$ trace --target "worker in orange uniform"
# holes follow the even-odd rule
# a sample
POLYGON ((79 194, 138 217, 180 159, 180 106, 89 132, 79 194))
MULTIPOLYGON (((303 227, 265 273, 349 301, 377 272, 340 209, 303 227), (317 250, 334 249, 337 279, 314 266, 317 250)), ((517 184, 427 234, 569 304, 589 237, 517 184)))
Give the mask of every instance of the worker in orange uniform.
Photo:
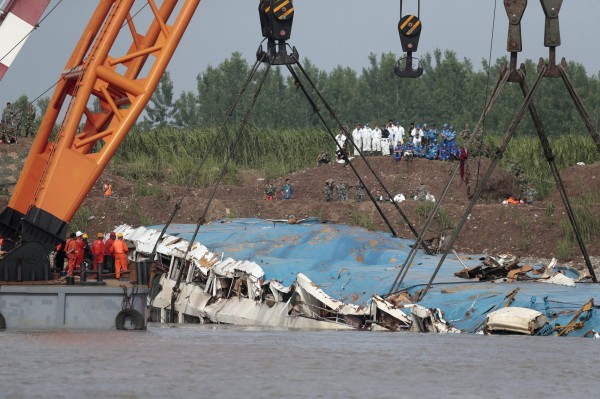
POLYGON ((83 263, 85 252, 85 243, 83 239, 83 234, 81 231, 77 231, 75 240, 77 247, 76 269, 79 269, 82 263, 83 263))
POLYGON ((104 255, 105 247, 103 239, 103 233, 97 233, 97 237, 92 246, 92 253, 94 257, 94 262, 93 269, 96 274, 96 278, 98 278, 98 273, 102 271, 102 267, 104 260, 104 255))
POLYGON ((109 183, 105 183, 103 186, 103 188, 104 194, 103 192, 104 197, 112 197, 113 192, 112 187, 113 186, 109 183))
POLYGON ((66 242, 66 252, 68 261, 67 274, 69 276, 73 276, 73 275, 77 261, 77 256, 79 247, 76 241, 76 233, 71 233, 70 237, 66 242))
POLYGON ((127 271, 127 260, 128 248, 126 244, 123 239, 123 235, 120 231, 117 235, 117 240, 113 244, 111 252, 115 259, 115 271, 116 279, 119 280, 120 278, 121 271, 127 271))
POLYGON ((109 237, 104 244, 105 251, 104 249, 104 259, 105 263, 104 264, 105 268, 104 270, 108 273, 114 273, 114 257, 111 252, 112 247, 115 240, 116 240, 116 236, 115 232, 110 232, 109 237))

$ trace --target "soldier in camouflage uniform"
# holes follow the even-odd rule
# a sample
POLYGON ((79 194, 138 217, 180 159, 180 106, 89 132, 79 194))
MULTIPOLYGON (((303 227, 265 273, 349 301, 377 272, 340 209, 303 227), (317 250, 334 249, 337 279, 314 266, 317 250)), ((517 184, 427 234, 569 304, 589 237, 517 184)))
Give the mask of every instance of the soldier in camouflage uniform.
POLYGON ((462 131, 461 130, 460 136, 462 140, 462 145, 465 146, 467 144, 471 137, 473 132, 471 130, 469 124, 465 124, 465 125, 462 131))
POLYGON ((349 185, 345 182, 339 183, 341 184, 336 185, 336 189, 337 195, 339 201, 348 201, 349 193, 349 185))
POLYGON ((417 187, 416 193, 417 191, 417 195, 416 196, 418 201, 425 201, 426 197, 426 189, 423 183, 419 183, 421 184, 417 187))
POLYGON ((36 115, 36 111, 33 105, 34 104, 29 104, 27 110, 24 114, 23 117, 23 121, 24 135, 25 137, 29 137, 29 135, 33 136, 35 135, 33 131, 36 115))
POLYGON ((267 186, 266 184, 264 191, 266 200, 274 200, 276 195, 276 188, 273 181, 271 181, 267 186))
POLYGON ((334 183, 333 179, 326 180, 325 191, 326 202, 331 202, 333 201, 333 197, 334 183))
POLYGON ((0 121, 0 134, 4 140, 8 141, 14 134, 14 113, 12 105, 10 102, 7 102, 6 106, 2 114, 2 117, 0 121))
POLYGON ((365 198, 366 194, 366 188, 363 183, 359 181, 356 186, 356 202, 363 202, 365 198))
POLYGON ((525 171, 521 168, 515 160, 512 160, 509 169, 510 172, 515 178, 519 188, 519 192, 523 198, 525 195, 525 193, 529 184, 525 171))
POLYGON ((534 187, 530 184, 528 184, 526 189, 524 192, 524 199, 526 204, 531 205, 533 204, 535 196, 537 192, 534 187))

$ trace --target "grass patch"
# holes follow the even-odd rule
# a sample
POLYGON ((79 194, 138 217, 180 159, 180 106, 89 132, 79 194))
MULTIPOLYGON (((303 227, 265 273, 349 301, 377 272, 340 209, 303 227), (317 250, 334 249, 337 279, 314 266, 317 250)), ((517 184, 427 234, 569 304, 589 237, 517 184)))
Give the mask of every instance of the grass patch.
POLYGON ((374 225, 372 219, 365 213, 358 210, 354 207, 351 207, 350 220, 349 224, 352 226, 364 228, 368 230, 374 230, 374 225))
POLYGON ((197 187, 205 187, 214 184, 226 159, 231 156, 225 179, 225 184, 238 184, 237 174, 240 169, 264 170, 266 179, 279 177, 304 168, 315 166, 316 159, 321 149, 326 149, 333 155, 335 144, 323 129, 260 129, 253 127, 247 128, 232 151, 231 144, 237 134, 237 127, 232 127, 221 132, 209 128, 187 129, 164 128, 146 132, 138 131, 131 132, 124 140, 111 164, 111 171, 130 180, 150 180, 180 185, 188 184, 201 161, 210 150, 210 153, 197 181, 192 184, 197 187))
POLYGON ((549 202, 546 204, 546 208, 544 208, 544 217, 549 219, 553 218, 554 214, 554 211, 556 211, 556 204, 553 202, 549 202))
POLYGON ((77 231, 86 232, 88 228, 93 217, 91 209, 86 207, 80 207, 76 213, 73 217, 70 223, 70 228, 71 226, 72 231, 77 231))
MULTIPOLYGON (((155 224, 154 219, 148 214, 142 211, 142 209, 138 203, 136 198, 134 197, 124 210, 123 213, 124 220, 127 220, 129 224, 134 225, 138 225, 147 226, 155 224)), ((161 215, 155 215, 158 216, 163 216, 161 215)))
POLYGON ((133 188, 133 192, 136 197, 160 196, 166 193, 164 191, 161 186, 152 185, 148 183, 141 181, 137 181, 133 188))
POLYGON ((544 222, 552 226, 556 224, 556 219, 554 216, 554 214, 556 210, 556 206, 554 202, 548 202, 544 210, 543 219, 544 217, 544 222))
POLYGON ((559 243, 556 250, 556 256, 559 260, 564 261, 571 259, 575 255, 574 246, 574 242, 571 241, 565 238, 563 238, 559 243))
POLYGON ((426 221, 429 217, 433 210, 435 206, 434 202, 428 201, 419 201, 418 204, 415 209, 416 212, 419 217, 419 223, 422 225, 426 223, 426 221))
POLYGON ((241 210, 237 207, 232 207, 234 208, 226 208, 226 217, 232 219, 243 218, 241 210))
MULTIPOLYGON (((589 243, 600 235, 600 222, 593 213, 590 207, 598 204, 598 196, 596 193, 588 192, 572 200, 572 206, 576 222, 578 226, 582 238, 585 243, 589 243)), ((577 243, 576 237, 570 221, 568 218, 560 220, 560 228, 562 232, 562 238, 557 247, 557 257, 562 260, 568 259, 574 255, 574 248, 577 243)))
MULTIPOLYGON (((508 170, 511 160, 515 160, 524 171, 528 180, 537 190, 537 198, 545 198, 556 189, 555 183, 548 164, 543 152, 539 139, 536 135, 524 135, 513 138, 500 164, 504 168, 508 170)), ((555 156, 555 161, 559 169, 562 170, 579 162, 590 164, 600 160, 600 156, 592 138, 586 134, 565 134, 563 135, 549 137, 550 145, 555 156)), ((492 148, 497 148, 503 136, 497 135, 486 135, 485 140, 487 145, 492 148)))
MULTIPOLYGON (((424 226, 431 213, 434 211, 435 203, 428 201, 420 201, 415 210, 419 218, 418 225, 424 226)), ((438 227, 440 231, 448 229, 452 229, 456 226, 454 222, 446 210, 440 207, 436 216, 436 219, 438 223, 438 227)))
MULTIPOLYGON (((579 228, 580 233, 583 240, 585 243, 592 241, 597 236, 600 231, 600 224, 598 220, 594 215, 590 208, 584 206, 576 205, 573 208, 575 219, 579 228)), ((560 225, 564 237, 575 243, 576 238, 570 222, 568 219, 562 219, 560 225)))
POLYGON ((442 208, 441 207, 438 211, 438 215, 437 216, 439 224, 441 230, 452 229, 454 229, 455 225, 455 224, 450 216, 446 210, 442 208))
POLYGON ((532 241, 529 222, 525 216, 519 216, 518 221, 521 232, 521 236, 517 244, 517 248, 522 251, 529 249, 531 247, 532 241))

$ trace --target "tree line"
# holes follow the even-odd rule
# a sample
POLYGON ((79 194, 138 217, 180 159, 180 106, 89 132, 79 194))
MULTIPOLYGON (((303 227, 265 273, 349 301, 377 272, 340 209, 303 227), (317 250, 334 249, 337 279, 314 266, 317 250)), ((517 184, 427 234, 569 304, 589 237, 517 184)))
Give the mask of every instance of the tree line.
MULTIPOLYGON (((369 65, 359 73, 348 67, 338 66, 329 72, 321 70, 308 59, 303 60, 304 69, 342 122, 351 127, 356 123, 384 124, 388 120, 398 120, 405 126, 412 122, 420 123, 453 124, 459 132, 465 124, 474 125, 479 119, 486 99, 493 89, 502 65, 508 62, 507 58, 499 58, 489 69, 486 61, 482 61, 481 69, 475 69, 470 60, 458 58, 455 52, 437 50, 423 56, 421 60, 425 73, 420 79, 400 79, 393 73, 397 57, 391 53, 369 55, 369 65)), ((250 73, 251 65, 236 52, 216 67, 210 66, 197 75, 196 90, 182 92, 176 99, 173 89, 173 83, 168 72, 164 74, 146 110, 146 115, 137 127, 143 130, 166 127, 184 128, 213 127, 221 125, 250 73)), ((304 128, 321 126, 321 122, 305 98, 297 83, 284 68, 273 67, 252 111, 250 122, 255 126, 265 128, 304 128)), ((544 79, 535 99, 548 133, 552 135, 585 132, 585 127, 566 90, 560 79, 544 79)), ((494 109, 485 121, 485 132, 500 133, 505 132, 522 101, 522 95, 518 85, 509 84, 505 88, 494 109)), ((600 79, 598 75, 589 75, 581 63, 571 62, 569 68, 571 78, 597 126, 600 114, 600 79)), ((262 76, 263 69, 259 69, 230 119, 234 124, 241 121, 262 76)), ((535 77, 537 66, 532 60, 526 60, 525 65, 529 81, 535 77)), ((517 133, 534 133, 532 122, 526 117, 517 133)), ((318 106, 323 114, 328 114, 324 106, 318 106)), ((309 90, 310 95, 316 99, 315 93, 309 90)))
MULTIPOLYGON (((442 51, 438 49, 420 58, 425 74, 419 79, 402 79, 393 74, 396 57, 393 53, 373 54, 368 56, 369 64, 360 73, 348 67, 339 66, 330 71, 321 70, 308 59, 301 61, 304 69, 342 122, 352 129, 355 123, 385 124, 388 120, 400 121, 406 128, 410 122, 422 123, 451 124, 460 132, 465 124, 475 125, 483 110, 485 99, 491 94, 501 68, 509 60, 505 57, 497 59, 489 68, 484 59, 479 70, 467 59, 459 59, 454 51, 442 51)), ((165 72, 145 111, 144 116, 134 129, 144 131, 159 128, 213 128, 221 125, 247 79, 251 66, 239 52, 235 52, 217 66, 209 66, 197 75, 195 90, 185 90, 176 97, 170 72, 165 72)), ((272 67, 248 120, 254 127, 269 129, 301 129, 321 127, 321 122, 301 91, 298 84, 283 67, 272 67)), ((538 109, 548 133, 552 135, 587 132, 561 79, 544 79, 535 98, 538 109)), ((504 133, 522 102, 522 95, 518 85, 508 84, 485 122, 485 131, 493 134, 504 133)), ((569 62, 570 76, 597 127, 600 119, 600 74, 589 75, 583 65, 576 62, 569 62)), ((240 124, 262 77, 263 69, 259 69, 229 120, 232 124, 240 124)), ((40 112, 35 124, 37 129, 50 99, 45 97, 36 101, 40 112)), ((525 65, 529 81, 536 77, 537 63, 526 59, 525 65)), ((529 134, 534 132, 533 125, 527 116, 516 133, 529 134)), ((332 127, 336 125, 325 108, 319 104, 319 109, 332 127)), ((26 107, 29 98, 22 95, 15 103, 26 107)), ((302 80, 310 95, 317 98, 306 82, 302 80)))

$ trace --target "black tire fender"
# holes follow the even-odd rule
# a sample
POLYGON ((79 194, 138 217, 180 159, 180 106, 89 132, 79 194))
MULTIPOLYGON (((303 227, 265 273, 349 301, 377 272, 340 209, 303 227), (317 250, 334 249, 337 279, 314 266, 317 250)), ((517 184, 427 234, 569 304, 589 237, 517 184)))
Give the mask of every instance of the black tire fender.
POLYGON ((126 309, 119 312, 115 320, 116 330, 144 330, 145 328, 144 318, 141 313, 134 309, 126 309), (126 325, 127 320, 131 321, 126 325))

